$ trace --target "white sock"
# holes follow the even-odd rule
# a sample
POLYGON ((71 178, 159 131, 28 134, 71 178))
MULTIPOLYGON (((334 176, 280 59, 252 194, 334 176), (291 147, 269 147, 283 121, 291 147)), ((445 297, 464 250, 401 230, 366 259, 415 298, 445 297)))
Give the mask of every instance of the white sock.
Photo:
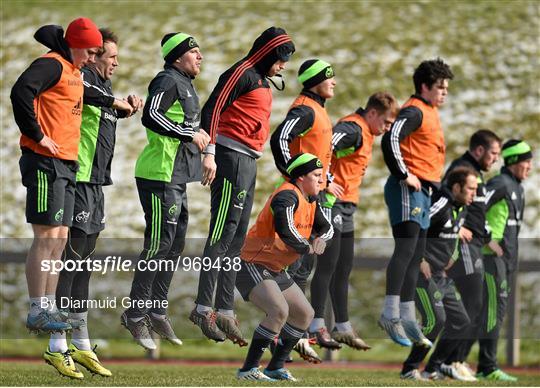
POLYGON ((159 314, 152 312, 151 314, 154 319, 160 320, 164 320, 166 319, 166 315, 164 314, 159 314))
POLYGON ((347 322, 336 322, 335 325, 336 330, 342 332, 352 332, 353 330, 350 321, 345 321, 347 322))
POLYGON ((66 339, 66 335, 65 331, 60 333, 55 333, 51 334, 49 342, 49 350, 52 352, 56 352, 65 353, 68 349, 67 341, 66 339))
POLYGON ((400 314, 401 319, 411 321, 416 321, 415 301, 409 301, 407 302, 402 302, 399 304, 399 308, 400 314))
POLYGON ((399 295, 386 295, 384 301, 383 313, 382 314, 385 318, 390 319, 396 319, 400 317, 399 307, 400 297, 399 295))
POLYGON ((325 327, 325 323, 324 318, 313 318, 313 319, 309 327, 308 331, 314 333, 312 332, 316 332, 320 329, 325 327))
POLYGON ((198 304, 196 306, 196 310, 198 313, 205 314, 209 311, 211 311, 213 310, 212 307, 202 305, 198 304))
POLYGON ((47 311, 50 313, 55 313, 57 310, 56 302, 56 298, 55 295, 46 295, 47 300, 48 302, 48 306, 47 311))
POLYGON ((223 315, 233 317, 234 319, 234 310, 222 309, 218 309, 218 312, 223 315))
POLYGON ((30 306, 29 315, 34 316, 39 314, 45 308, 42 308, 42 297, 37 297, 33 298, 29 298, 29 304, 30 306))
POLYGON ((84 320, 85 324, 76 329, 73 330, 72 335, 71 343, 80 350, 84 350, 86 351, 91 350, 91 345, 89 337, 88 326, 87 327, 88 319, 87 321, 88 315, 88 311, 80 313, 69 313, 69 318, 76 320, 84 320))

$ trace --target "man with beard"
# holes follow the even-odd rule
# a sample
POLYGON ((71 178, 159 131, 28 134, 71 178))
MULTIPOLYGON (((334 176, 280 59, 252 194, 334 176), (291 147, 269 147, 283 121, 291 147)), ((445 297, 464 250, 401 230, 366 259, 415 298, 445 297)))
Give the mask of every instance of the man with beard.
POLYGON ((201 160, 200 153, 208 144, 209 136, 199 129, 200 117, 200 105, 193 81, 199 73, 203 57, 195 38, 183 32, 167 33, 161 40, 161 53, 165 62, 163 70, 158 73, 150 83, 141 121, 146 128, 148 143, 138 157, 135 168, 136 183, 145 218, 144 247, 139 259, 147 262, 146 270, 138 265, 132 284, 130 295, 131 300, 151 302, 152 308, 140 307, 140 303, 133 305, 122 314, 121 322, 130 332, 135 340, 146 349, 156 349, 155 344, 150 334, 152 330, 175 345, 181 345, 182 341, 175 334, 167 313, 169 288, 175 271, 167 264, 176 261, 184 249, 188 220, 187 183, 201 180, 201 160), (156 264, 154 270, 150 270, 150 263, 156 264))

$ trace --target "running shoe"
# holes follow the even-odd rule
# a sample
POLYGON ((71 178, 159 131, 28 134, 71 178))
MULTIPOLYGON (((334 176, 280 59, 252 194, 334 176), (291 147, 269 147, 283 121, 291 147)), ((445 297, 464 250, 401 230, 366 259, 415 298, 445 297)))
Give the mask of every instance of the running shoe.
POLYGON ((401 319, 401 323, 407 336, 411 341, 417 345, 428 348, 431 348, 433 345, 431 341, 425 337, 416 321, 406 320, 401 319))
POLYGON ((457 366, 458 362, 455 362, 451 364, 441 364, 440 369, 441 372, 446 376, 459 381, 465 381, 469 382, 476 381, 478 380, 476 378, 463 373, 462 372, 457 366))
POLYGON ((359 337, 355 331, 339 331, 334 328, 331 334, 333 339, 339 343, 347 344, 348 346, 357 350, 362 350, 366 351, 372 348, 367 344, 359 337))
POLYGON ((444 380, 445 379, 445 375, 439 371, 438 370, 436 371, 431 372, 425 371, 421 372, 421 375, 424 379, 434 381, 444 380))
POLYGON ((467 381, 477 381, 477 379, 475 376, 475 374, 468 364, 469 363, 463 362, 453 362, 452 364, 458 371, 462 376, 466 376, 469 380, 467 381))
POLYGON ((150 325, 152 330, 163 338, 167 340, 171 343, 175 345, 182 345, 182 341, 177 337, 174 331, 170 320, 168 316, 163 319, 158 319, 151 315, 150 313, 149 317, 150 325))
POLYGON ((320 347, 333 350, 339 349, 342 347, 340 343, 335 340, 329 333, 326 327, 322 327, 314 332, 309 332, 309 338, 315 338, 316 342, 320 347))
POLYGON ((39 314, 33 315, 28 314, 26 323, 26 327, 32 332, 40 333, 40 331, 49 332, 59 332, 68 331, 72 328, 70 324, 65 322, 59 321, 45 310, 41 310, 39 314))
POLYGON ((264 374, 268 377, 274 380, 285 380, 295 382, 299 381, 290 373, 290 371, 284 368, 278 368, 280 369, 273 370, 271 371, 267 369, 264 369, 264 374))
POLYGON ((70 344, 69 351, 72 357, 73 361, 81 365, 93 374, 96 374, 104 377, 108 377, 112 376, 112 372, 104 367, 99 360, 95 351, 98 345, 95 345, 93 349, 87 351, 78 349, 74 344, 70 344))
POLYGON ((300 356, 302 358, 307 361, 311 363, 317 364, 322 362, 322 360, 311 346, 310 340, 306 338, 301 338, 293 348, 300 356))
POLYGON ((476 377, 480 379, 492 380, 497 381, 515 382, 519 379, 506 373, 500 369, 497 369, 487 374, 485 374, 481 372, 477 373, 476 377))
POLYGON ((150 332, 150 324, 146 315, 141 319, 137 321, 133 321, 132 319, 128 318, 126 313, 124 312, 121 317, 121 323, 131 334, 137 343, 147 350, 155 350, 157 347, 152 338, 150 332))
POLYGON ((86 325, 86 323, 84 319, 76 319, 69 317, 69 312, 64 310, 58 310, 55 312, 50 314, 58 321, 68 323, 71 327, 73 329, 78 329, 86 325))
POLYGON ((200 313, 194 308, 191 312, 189 318, 195 325, 199 326, 203 333, 206 337, 213 340, 217 342, 222 342, 226 340, 226 335, 217 327, 216 322, 216 313, 211 310, 208 311, 204 314, 200 313))
POLYGON ((400 379, 408 380, 423 381, 428 381, 428 380, 424 378, 418 369, 413 369, 405 373, 401 373, 400 375, 400 379))
POLYGON ((382 314, 378 321, 378 324, 380 328, 386 331, 386 332, 393 341, 402 346, 408 347, 413 345, 405 333, 404 329, 399 318, 389 319, 382 314))
POLYGON ((47 364, 52 365, 61 375, 66 376, 73 379, 83 379, 84 375, 77 369, 72 358, 69 350, 63 353, 59 352, 51 352, 49 348, 47 348, 47 351, 43 354, 43 358, 47 364))
POLYGON ((261 381, 272 382, 276 381, 276 380, 267 376, 262 372, 260 370, 258 367, 254 367, 247 371, 243 371, 239 370, 237 372, 237 379, 242 380, 261 381))
POLYGON ((248 342, 244 337, 240 329, 238 321, 235 316, 230 316, 222 314, 218 312, 216 314, 216 325, 226 336, 230 340, 241 347, 248 345, 248 342))

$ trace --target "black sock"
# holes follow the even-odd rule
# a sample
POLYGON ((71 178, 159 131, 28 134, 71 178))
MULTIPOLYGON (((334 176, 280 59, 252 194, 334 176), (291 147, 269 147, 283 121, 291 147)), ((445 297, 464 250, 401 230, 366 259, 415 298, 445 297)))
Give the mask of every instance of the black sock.
POLYGON ((271 370, 276 370, 284 367, 285 362, 293 348, 302 337, 304 336, 305 330, 300 329, 293 326, 286 322, 280 333, 277 345, 270 362, 266 369, 271 370))
POLYGON ((243 367, 239 370, 244 371, 248 371, 254 367, 258 367, 262 356, 264 352, 269 345, 274 339, 277 334, 261 325, 259 325, 255 330, 253 336, 245 361, 243 367))

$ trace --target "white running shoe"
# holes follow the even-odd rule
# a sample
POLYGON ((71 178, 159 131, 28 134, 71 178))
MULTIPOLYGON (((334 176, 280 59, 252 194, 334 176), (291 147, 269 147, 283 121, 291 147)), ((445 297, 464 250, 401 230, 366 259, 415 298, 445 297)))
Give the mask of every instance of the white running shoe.
POLYGON ((408 380, 423 381, 429 381, 429 380, 423 377, 418 369, 413 369, 406 373, 401 373, 400 375, 400 379, 408 380))
POLYGON ((451 363, 453 364, 441 364, 440 369, 441 372, 446 376, 459 381, 476 381, 476 379, 474 380, 470 380, 470 378, 466 375, 462 374, 456 367, 455 363, 451 363))
POLYGON ((247 371, 242 371, 238 370, 237 373, 237 379, 241 380, 260 381, 272 382, 277 380, 271 378, 267 376, 257 367, 254 367, 247 371))
POLYGON ((479 380, 475 377, 475 376, 474 372, 472 370, 466 362, 453 362, 452 364, 454 367, 464 379, 463 381, 475 382, 479 380))
POLYGON ((305 338, 301 338, 293 348, 303 359, 311 363, 317 364, 322 362, 322 360, 311 346, 310 339, 305 338))

